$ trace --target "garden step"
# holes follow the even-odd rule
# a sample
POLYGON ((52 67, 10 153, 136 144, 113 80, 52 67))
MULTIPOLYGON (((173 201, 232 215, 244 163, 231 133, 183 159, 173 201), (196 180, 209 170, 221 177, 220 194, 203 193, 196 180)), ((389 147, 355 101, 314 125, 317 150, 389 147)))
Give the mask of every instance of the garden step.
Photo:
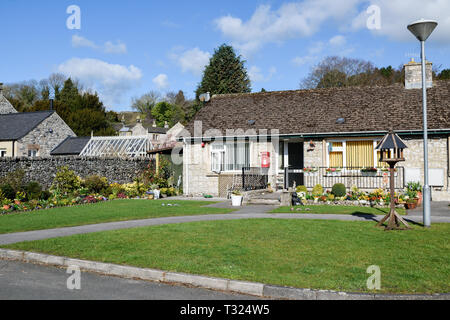
POLYGON ((251 204, 268 205, 280 205, 280 201, 276 199, 257 198, 256 198, 252 198, 247 201, 247 204, 251 204))

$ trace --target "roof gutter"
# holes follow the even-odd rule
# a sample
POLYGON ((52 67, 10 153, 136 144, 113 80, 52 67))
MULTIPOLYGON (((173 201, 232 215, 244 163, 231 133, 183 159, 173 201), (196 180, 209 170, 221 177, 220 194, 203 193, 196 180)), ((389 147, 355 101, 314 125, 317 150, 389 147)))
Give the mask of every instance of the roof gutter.
MULTIPOLYGON (((389 131, 365 131, 363 132, 334 132, 312 133, 304 133, 282 134, 278 134, 270 135, 266 134, 262 135, 252 135, 230 136, 220 136, 198 137, 181 137, 176 140, 180 141, 184 141, 186 143, 187 140, 197 142, 230 139, 240 138, 241 139, 250 139, 278 137, 279 139, 292 138, 303 138, 307 139, 312 138, 321 138, 343 136, 377 136, 384 135, 389 131)), ((404 136, 421 135, 423 134, 423 130, 399 130, 395 132, 399 135, 404 136)), ((446 129, 434 129, 428 130, 428 134, 431 135, 450 134, 450 128, 446 129)))

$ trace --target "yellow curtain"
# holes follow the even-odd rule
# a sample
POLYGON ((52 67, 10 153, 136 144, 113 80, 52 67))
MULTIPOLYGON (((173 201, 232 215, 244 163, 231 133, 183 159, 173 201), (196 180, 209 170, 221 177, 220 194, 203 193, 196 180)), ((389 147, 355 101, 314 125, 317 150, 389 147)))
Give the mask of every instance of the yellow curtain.
POLYGON ((374 158, 373 160, 374 152, 373 141, 369 140, 370 141, 346 141, 346 167, 374 167, 374 158))
POLYGON ((330 152, 329 157, 330 166, 331 168, 336 167, 342 168, 343 166, 343 152, 330 152))

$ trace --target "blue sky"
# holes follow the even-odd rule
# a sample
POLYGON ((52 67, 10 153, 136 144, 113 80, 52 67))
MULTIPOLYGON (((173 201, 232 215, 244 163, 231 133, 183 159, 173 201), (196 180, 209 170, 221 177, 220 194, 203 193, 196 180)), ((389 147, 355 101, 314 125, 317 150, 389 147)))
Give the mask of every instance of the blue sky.
POLYGON ((2 38, 0 45, 0 82, 9 83, 33 79, 40 80, 57 71, 77 78, 87 87, 98 91, 106 106, 117 111, 128 110, 133 97, 139 96, 150 90, 158 90, 162 92, 183 90, 188 97, 192 97, 197 84, 201 78, 201 71, 216 47, 223 43, 232 44, 247 61, 246 65, 251 77, 253 91, 297 89, 301 80, 307 75, 311 68, 327 55, 338 55, 370 60, 377 66, 399 66, 413 57, 419 60, 419 42, 405 29, 408 23, 423 17, 437 20, 440 24, 427 42, 427 58, 435 64, 449 69, 450 37, 450 0, 339 0, 263 1, 242 0, 212 1, 158 1, 130 0, 126 1, 2 0, 0 19, 2 38), (66 11, 70 5, 79 6, 81 13, 81 29, 69 30, 65 24, 70 15, 66 11))

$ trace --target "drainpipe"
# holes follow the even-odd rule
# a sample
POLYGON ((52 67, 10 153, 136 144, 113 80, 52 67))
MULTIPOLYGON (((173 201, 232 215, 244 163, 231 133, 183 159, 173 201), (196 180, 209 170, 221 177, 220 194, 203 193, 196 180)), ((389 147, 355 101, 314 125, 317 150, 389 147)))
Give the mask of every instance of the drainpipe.
MULTIPOLYGON (((185 170, 186 174, 185 181, 186 188, 185 188, 184 192, 187 196, 189 193, 189 171, 188 160, 184 161, 186 166, 185 170)), ((184 136, 183 138, 183 142, 185 150, 187 145, 186 141, 186 139, 184 136)), ((186 157, 187 159, 188 157, 188 152, 186 152, 186 157)), ((184 158, 184 154, 185 152, 183 152, 183 156, 184 158)))

